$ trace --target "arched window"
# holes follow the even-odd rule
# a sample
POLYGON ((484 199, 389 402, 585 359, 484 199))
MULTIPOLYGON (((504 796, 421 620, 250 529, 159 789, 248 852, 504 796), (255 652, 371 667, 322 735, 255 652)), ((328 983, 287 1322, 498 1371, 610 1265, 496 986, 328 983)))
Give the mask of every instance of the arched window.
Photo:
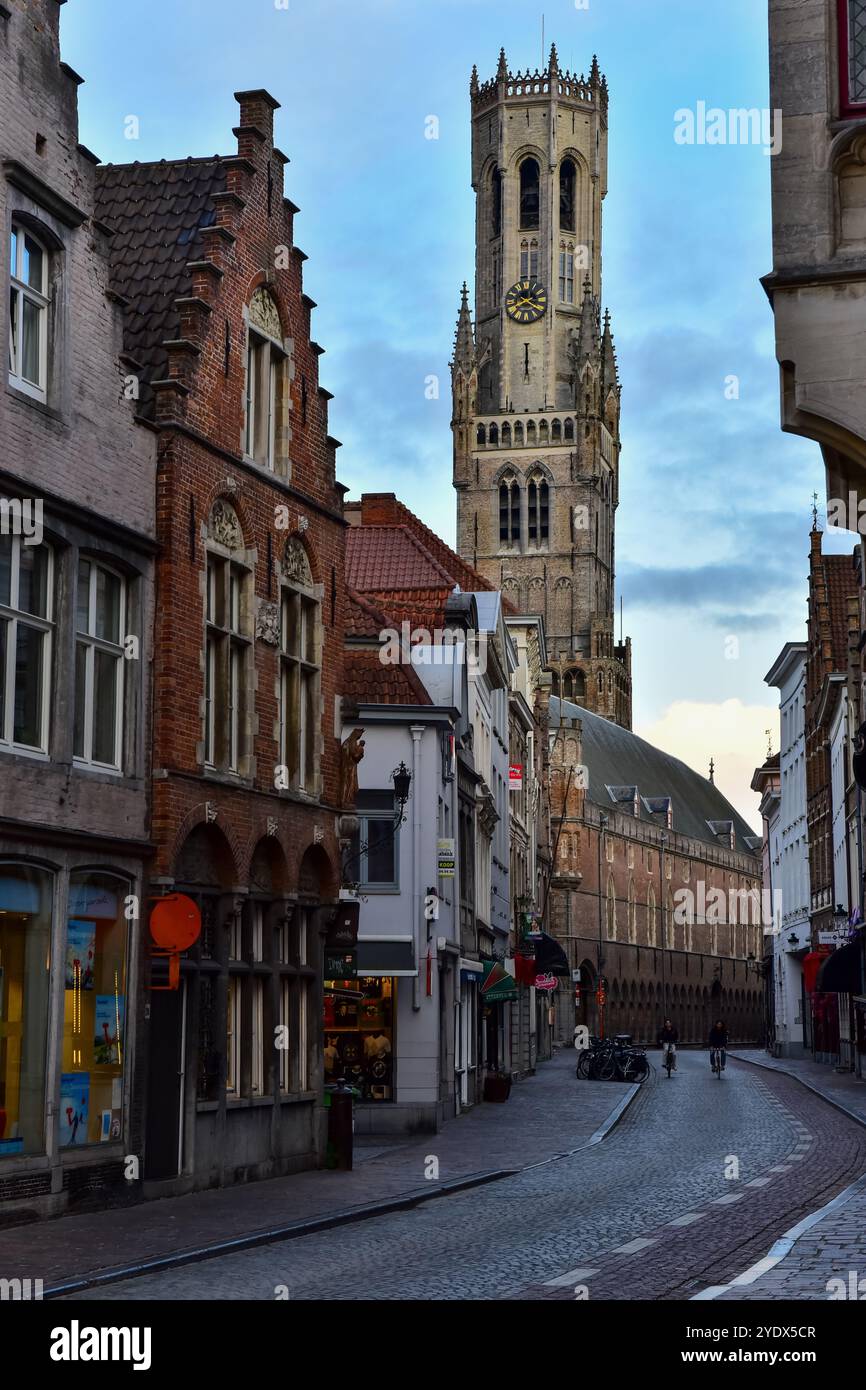
POLYGON ((529 483, 528 492, 528 539, 536 544, 545 544, 549 538, 549 489, 546 480, 539 476, 533 476, 529 483))
POLYGON ((653 946, 657 945, 657 939, 658 927, 655 891, 651 883, 648 888, 647 905, 648 943, 653 946))
POLYGON ((286 406, 283 398, 285 389, 285 357, 279 313, 274 298, 263 288, 257 288, 249 304, 245 406, 245 454, 264 467, 274 470, 278 462, 278 423, 286 406))
POLYGON ((42 401, 46 400, 48 365, 49 270, 49 252, 29 230, 13 221, 11 233, 10 266, 9 377, 12 386, 42 401))
POLYGON ((501 235, 502 225, 502 174, 498 167, 491 172, 490 191, 491 225, 490 232, 491 238, 496 238, 501 235))
POLYGON ((560 229, 572 232, 576 231, 575 218, 576 167, 572 159, 564 159, 560 167, 560 229))
POLYGON ((607 890, 607 937, 611 940, 616 940, 616 898, 613 877, 609 875, 607 890))
POLYGON ((539 225, 540 193, 540 174, 538 162, 533 158, 527 158, 521 163, 519 172, 520 190, 520 229, 537 229, 539 225))
POLYGON ((486 432, 483 424, 479 424, 477 428, 476 439, 477 445, 482 447, 486 445, 486 432))
POLYGON ((551 432, 551 436, 552 442, 556 443, 561 442, 562 434, 562 427, 560 419, 555 419, 552 421, 551 432))
POLYGON ((539 439, 541 444, 547 444, 549 441, 549 429, 547 419, 542 419, 539 423, 539 439))
POLYGON ((530 240, 524 238, 521 243, 520 268, 520 278, 536 278, 538 274, 538 241, 534 238, 530 240))
POLYGON ((515 447, 522 447, 524 440, 524 431, 522 422, 518 420, 515 422, 514 431, 514 441, 515 447))
POLYGON ((574 247, 573 243, 560 242, 559 269, 559 300, 566 303, 574 303, 574 247))
POLYGON ((526 441, 528 445, 535 445, 537 436, 536 431, 536 426, 534 420, 529 420, 526 429, 526 441))
POLYGON ((492 423, 489 428, 488 441, 490 445, 498 446, 499 438, 498 426, 496 423, 492 423))
POLYGON ((510 448, 511 444, 511 427, 508 421, 503 423, 501 431, 501 442, 503 447, 510 448))
POLYGON ((301 541, 295 535, 287 540, 284 552, 281 577, 280 651, 280 761, 286 771, 288 787, 314 793, 317 789, 320 754, 318 744, 322 637, 321 604, 316 592, 308 556, 301 541))
POLYGON ((499 503, 500 543, 508 545, 520 545, 520 494, 517 482, 513 479, 506 479, 500 484, 499 493, 499 503))
POLYGON ((584 671, 575 668, 572 673, 572 686, 575 697, 584 698, 586 694, 586 683, 584 671))
POLYGON ((565 419, 564 436, 566 442, 574 442, 574 421, 570 418, 565 419))
POLYGON ((220 498, 213 506, 208 525, 205 603, 205 717, 204 760, 206 766, 230 772, 241 772, 248 749, 249 658, 251 651, 251 574, 246 560, 240 523, 232 506, 220 498))
POLYGON ((630 878, 628 888, 628 938, 630 942, 635 943, 637 939, 637 923, 636 904, 634 880, 630 878))

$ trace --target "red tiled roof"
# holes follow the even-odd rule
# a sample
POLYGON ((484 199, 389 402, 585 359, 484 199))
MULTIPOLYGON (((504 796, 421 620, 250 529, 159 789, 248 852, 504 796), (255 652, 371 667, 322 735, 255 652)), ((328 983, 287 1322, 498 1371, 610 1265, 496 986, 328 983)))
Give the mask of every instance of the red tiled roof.
POLYGON ((349 527, 347 534, 347 582, 359 593, 379 593, 397 590, 440 589, 453 590, 456 582, 434 557, 426 546, 406 526, 369 526, 349 527))
POLYGON ((433 703, 423 684, 410 663, 400 664, 384 664, 380 659, 379 652, 371 649, 350 649, 347 653, 344 671, 343 692, 345 698, 349 703, 427 705, 433 703))
POLYGON ((381 610, 361 595, 350 588, 347 591, 347 605, 345 635, 349 637, 363 637, 378 638, 380 632, 389 625, 389 621, 381 610))

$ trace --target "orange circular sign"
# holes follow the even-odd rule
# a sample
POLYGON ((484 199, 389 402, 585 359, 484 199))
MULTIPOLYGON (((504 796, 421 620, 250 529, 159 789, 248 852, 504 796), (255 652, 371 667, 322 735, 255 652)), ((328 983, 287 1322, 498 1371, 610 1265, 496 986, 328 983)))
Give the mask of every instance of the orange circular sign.
POLYGON ((175 952, 186 951, 198 938, 201 931, 201 916, 197 904, 186 895, 174 893, 159 899, 153 905, 150 917, 150 930, 153 940, 160 949, 175 952))

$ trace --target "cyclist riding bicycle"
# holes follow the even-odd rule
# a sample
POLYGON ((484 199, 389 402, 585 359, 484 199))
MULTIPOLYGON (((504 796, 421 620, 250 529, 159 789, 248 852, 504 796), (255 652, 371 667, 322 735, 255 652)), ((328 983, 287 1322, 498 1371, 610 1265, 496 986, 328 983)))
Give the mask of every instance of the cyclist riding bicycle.
POLYGON ((719 1061, 720 1072, 725 1070, 726 1052, 728 1041, 728 1032, 723 1020, 719 1019, 710 1030, 709 1039, 709 1047, 711 1051, 711 1066, 713 1049, 718 1049, 720 1054, 719 1061))
POLYGON ((678 1041, 678 1031, 673 1025, 671 1019, 666 1019, 663 1026, 659 1032, 657 1040, 659 1046, 663 1048, 666 1059, 669 1051, 672 1058, 672 1068, 676 1070, 676 1045, 678 1041))

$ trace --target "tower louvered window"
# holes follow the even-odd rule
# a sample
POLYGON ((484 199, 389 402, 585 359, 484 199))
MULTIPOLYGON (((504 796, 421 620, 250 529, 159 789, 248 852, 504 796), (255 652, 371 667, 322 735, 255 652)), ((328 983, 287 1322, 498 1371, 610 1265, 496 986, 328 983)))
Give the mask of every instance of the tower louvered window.
POLYGON ((517 481, 504 481, 500 486, 499 497, 500 543, 517 546, 520 541, 520 496, 517 481))
POLYGON ((570 159, 565 159, 560 166, 560 230, 575 232, 575 204, 576 170, 574 162, 570 159))
POLYGON ((549 487, 544 479, 534 478, 529 482, 528 493, 528 541, 538 544, 546 543, 549 538, 549 487))
POLYGON ((520 265, 520 278, 538 278, 538 242, 534 237, 531 241, 524 239, 521 244, 520 265))
POLYGON ((523 161, 520 167, 520 228, 530 230, 539 228, 540 196, 540 174, 538 162, 532 157, 523 161))
POLYGON ((574 244, 570 243, 560 242, 559 271, 559 297, 562 302, 574 304, 574 244))

